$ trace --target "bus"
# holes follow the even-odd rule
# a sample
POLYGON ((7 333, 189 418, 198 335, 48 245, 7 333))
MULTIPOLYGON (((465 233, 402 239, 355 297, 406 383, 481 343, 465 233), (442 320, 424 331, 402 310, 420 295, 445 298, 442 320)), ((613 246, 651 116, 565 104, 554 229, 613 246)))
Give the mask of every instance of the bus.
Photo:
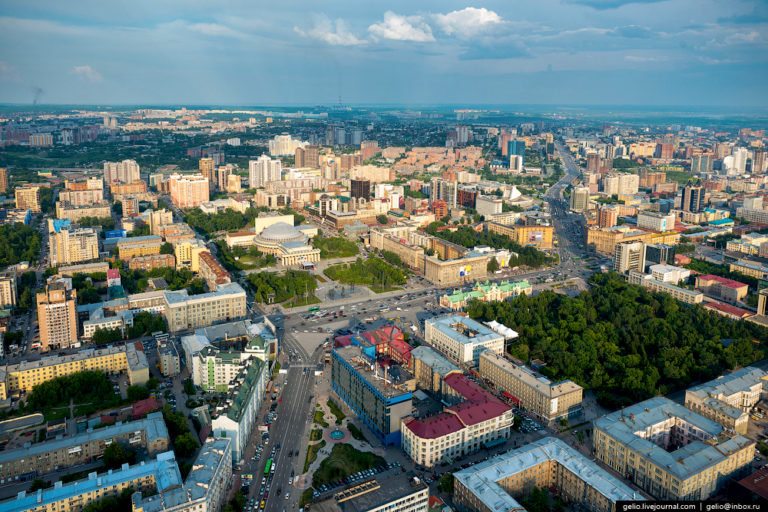
POLYGON ((312 307, 311 307, 307 310, 310 312, 318 311, 320 308, 318 306, 314 306, 312 307))
POLYGON ((267 477, 269 476, 271 467, 272 467, 272 460, 271 458, 266 461, 266 463, 264 472, 264 476, 267 477))

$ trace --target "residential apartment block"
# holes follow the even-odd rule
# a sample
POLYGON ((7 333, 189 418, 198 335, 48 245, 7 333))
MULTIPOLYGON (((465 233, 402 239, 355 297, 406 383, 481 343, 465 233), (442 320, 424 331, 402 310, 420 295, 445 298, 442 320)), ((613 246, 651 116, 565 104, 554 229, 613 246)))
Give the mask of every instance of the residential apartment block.
POLYGON ((487 351, 480 354, 478 371, 483 378, 493 383, 496 389, 505 393, 510 399, 529 411, 546 421, 554 421, 560 418, 570 418, 581 414, 582 408, 583 388, 569 379, 555 383, 527 367, 516 364, 506 359, 502 355, 487 351))
POLYGON ((76 310, 77 296, 76 290, 67 288, 66 284, 62 282, 54 282, 47 285, 45 291, 37 294, 36 299, 40 338, 43 352, 54 349, 68 348, 78 340, 78 326, 76 310))
POLYGON ((75 228, 68 226, 49 233, 50 261, 51 266, 68 265, 83 262, 95 260, 99 258, 99 253, 98 234, 93 228, 75 228))
POLYGON ((752 367, 746 367, 708 382, 686 390, 685 401, 685 406, 697 413, 718 423, 724 427, 746 436, 749 420, 749 414, 754 406, 760 401, 768 375, 765 371, 752 367))
POLYGON ((755 454, 755 442, 740 435, 727 432, 722 426, 664 397, 656 397, 609 414, 593 422, 593 445, 596 458, 627 478, 633 483, 656 498, 666 500, 706 500, 714 495, 733 478, 738 478, 749 470, 755 454))
POLYGON ((541 489, 556 489, 558 494, 567 502, 577 504, 585 509, 600 512, 615 512, 617 501, 640 501, 645 499, 641 495, 558 438, 549 437, 540 439, 515 450, 503 453, 487 461, 478 463, 454 473, 454 499, 463 509, 486 512, 525 511, 518 500, 530 494, 534 487, 541 489))
POLYGON ((29 210, 32 212, 37 213, 41 212, 39 186, 24 185, 16 188, 15 191, 15 203, 17 209, 25 210, 29 210))
POLYGON ((180 208, 193 208, 204 202, 209 201, 209 185, 208 180, 201 175, 188 175, 172 174, 168 180, 168 184, 171 200, 180 208))
POLYGON ((189 295, 187 290, 170 291, 164 292, 165 308, 164 312, 170 332, 211 325, 215 323, 237 319, 246 316, 246 292, 237 282, 218 286, 217 291, 196 295, 189 295))

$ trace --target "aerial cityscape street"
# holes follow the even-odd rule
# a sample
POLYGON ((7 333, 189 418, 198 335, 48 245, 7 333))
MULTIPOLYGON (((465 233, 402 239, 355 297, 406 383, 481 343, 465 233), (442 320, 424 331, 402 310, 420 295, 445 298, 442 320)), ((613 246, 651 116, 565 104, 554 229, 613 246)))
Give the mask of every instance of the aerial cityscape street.
POLYGON ((244 2, 23 2, 8 0, 0 21, 0 512, 533 512, 657 510, 761 510, 768 501, 768 13, 764 1, 593 0, 463 3, 244 2))

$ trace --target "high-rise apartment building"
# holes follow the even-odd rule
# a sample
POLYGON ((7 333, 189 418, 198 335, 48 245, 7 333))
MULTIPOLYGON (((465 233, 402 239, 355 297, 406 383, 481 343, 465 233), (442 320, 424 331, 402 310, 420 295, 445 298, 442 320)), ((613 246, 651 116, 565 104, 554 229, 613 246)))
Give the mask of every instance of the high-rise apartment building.
POLYGON ((351 198, 364 198, 369 201, 371 197, 371 184, 370 180, 366 179, 352 179, 350 182, 351 198))
MULTIPOLYGON (((766 149, 754 149, 752 156, 752 168, 751 172, 754 174, 761 174, 766 172, 768 164, 768 160, 766 157, 766 149)), ((0 169, 0 191, 2 191, 2 173, 3 169, 0 169)))
POLYGON ((361 154, 363 160, 367 160, 371 158, 380 152, 378 141, 372 141, 362 141, 360 146, 361 154))
POLYGON ((179 208, 193 208, 209 200, 209 184, 207 179, 201 175, 186 175, 174 174, 169 177, 168 183, 171 199, 179 208))
POLYGON ((306 145, 306 143, 299 140, 292 139, 291 135, 285 134, 275 136, 273 140, 269 141, 269 152, 271 156, 294 156, 297 148, 306 145))
POLYGON ((272 159, 266 155, 261 155, 258 159, 249 161, 249 188, 257 188, 265 186, 269 182, 281 181, 282 167, 282 162, 278 159, 272 159))
POLYGON ((163 209, 159 210, 154 210, 149 213, 149 217, 150 233, 154 235, 159 234, 161 225, 162 226, 173 224, 173 214, 170 210, 163 209))
POLYGON ((593 152, 587 154, 587 172, 592 172, 597 173, 600 169, 600 158, 599 153, 593 152))
POLYGON ((674 145, 670 143, 657 143, 654 153, 654 157, 656 158, 668 160, 673 158, 674 154, 674 145))
POLYGON ((67 348, 77 341, 77 319, 76 304, 77 294, 74 289, 69 290, 64 282, 54 282, 47 285, 45 291, 37 294, 36 301, 42 351, 53 349, 67 348))
POLYGON ((137 161, 128 159, 121 162, 104 162, 104 179, 107 184, 110 185, 114 183, 132 183, 141 180, 140 175, 140 168, 137 161))
POLYGON ((713 165, 713 155, 709 153, 703 153, 699 154, 693 154, 691 158, 691 173, 707 173, 712 171, 713 165))
POLYGON ((618 221, 618 209, 616 206, 612 206, 604 205, 599 209, 598 216, 598 226, 603 227, 612 227, 616 225, 618 221))
POLYGON ((49 234, 50 261, 51 266, 68 265, 76 263, 99 259, 98 233, 92 228, 75 228, 68 226, 54 231, 49 234))
POLYGON ((681 206, 683 211, 687 211, 697 213, 701 211, 704 203, 704 189, 701 185, 700 180, 694 184, 691 180, 683 189, 682 196, 682 202, 681 206))
POLYGON ((224 166, 219 166, 217 170, 216 180, 217 186, 219 190, 226 190, 228 186, 229 178, 232 175, 233 169, 229 164, 224 166))
POLYGON ((319 153, 320 147, 315 145, 306 146, 297 148, 295 154, 295 167, 300 168, 312 168, 314 169, 319 168, 319 153))
POLYGON ((212 158, 207 157, 199 159, 199 170, 201 174, 204 178, 208 179, 209 189, 212 190, 214 189, 216 182, 216 167, 212 158))
POLYGON ((588 209, 589 206, 590 190, 588 187, 576 187, 571 190, 570 206, 571 210, 578 211, 582 211, 588 209))
POLYGON ((457 206, 458 185, 456 181, 451 181, 440 178, 432 178, 430 192, 430 202, 441 200, 445 201, 449 208, 453 208, 457 206))
POLYGON ((621 273, 626 273, 631 270, 635 270, 639 272, 644 272, 645 266, 645 258, 646 244, 640 241, 626 242, 615 244, 614 263, 614 271, 621 273))
POLYGON ((17 290, 15 273, 11 272, 0 273, 0 307, 15 307, 17 303, 17 290))
POLYGON ((35 212, 41 212, 39 188, 38 186, 25 185, 25 186, 15 188, 15 200, 17 209, 28 210, 35 212))
POLYGON ((604 194, 612 195, 632 195, 637 194, 639 186, 639 176, 635 174, 623 173, 618 174, 609 174, 604 176, 602 180, 604 194))
POLYGON ((7 168, 0 168, 0 193, 5 193, 8 189, 8 179, 7 168))

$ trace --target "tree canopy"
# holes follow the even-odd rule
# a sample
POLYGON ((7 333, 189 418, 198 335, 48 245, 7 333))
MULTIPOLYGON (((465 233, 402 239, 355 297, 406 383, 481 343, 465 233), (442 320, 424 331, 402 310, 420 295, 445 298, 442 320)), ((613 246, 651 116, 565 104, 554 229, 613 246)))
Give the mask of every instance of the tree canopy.
POLYGON ((300 296, 306 293, 310 293, 317 288, 317 282, 315 277, 311 273, 304 271, 288 270, 282 275, 269 272, 253 273, 248 275, 246 279, 248 283, 254 291, 254 300, 258 302, 267 302, 270 295, 275 294, 274 302, 279 303, 294 297, 300 296))
POLYGON ((607 405, 631 403, 688 386, 692 381, 713 378, 727 369, 749 364, 762 357, 762 343, 768 340, 768 331, 760 326, 742 321, 735 322, 695 305, 691 307, 681 304, 667 294, 650 293, 643 287, 628 284, 616 273, 606 273, 593 276, 591 289, 572 299, 546 290, 534 298, 523 295, 509 302, 471 302, 466 309, 470 317, 486 321, 495 320, 517 331, 519 336, 508 349, 512 355, 525 361, 539 358, 548 364, 541 372, 556 381, 570 379, 583 386, 597 391, 600 399, 607 405))
POLYGON ((22 261, 36 262, 40 251, 41 235, 39 231, 33 228, 20 223, 6 224, 0 225, 0 238, 3 242, 0 246, 0 268, 16 264, 22 261))

